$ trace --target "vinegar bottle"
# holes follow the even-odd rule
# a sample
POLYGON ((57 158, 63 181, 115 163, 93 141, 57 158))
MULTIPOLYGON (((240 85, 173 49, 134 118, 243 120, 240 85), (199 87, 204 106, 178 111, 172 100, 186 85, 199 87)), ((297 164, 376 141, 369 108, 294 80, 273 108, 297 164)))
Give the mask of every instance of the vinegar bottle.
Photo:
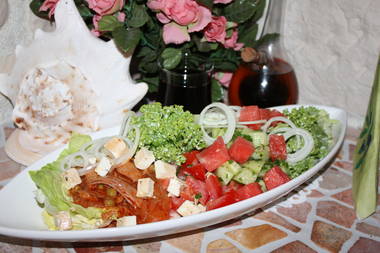
POLYGON ((282 27, 282 14, 285 4, 285 0, 271 0, 269 3, 268 12, 262 35, 272 39, 268 40, 256 49, 248 48, 243 49, 242 56, 243 62, 235 72, 230 83, 228 93, 229 103, 233 105, 257 105, 262 108, 282 105, 295 104, 298 100, 298 88, 297 79, 293 68, 290 64, 282 44, 282 36, 274 36, 280 34, 282 27))

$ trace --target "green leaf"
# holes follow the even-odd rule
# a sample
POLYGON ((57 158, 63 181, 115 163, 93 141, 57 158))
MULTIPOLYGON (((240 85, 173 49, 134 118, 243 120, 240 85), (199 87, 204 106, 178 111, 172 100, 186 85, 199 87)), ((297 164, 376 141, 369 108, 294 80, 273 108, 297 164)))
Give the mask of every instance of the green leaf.
POLYGON ((123 27, 117 27, 112 33, 112 35, 117 46, 117 47, 125 53, 129 53, 133 51, 137 45, 140 39, 142 34, 139 28, 129 28, 127 29, 123 27))
POLYGON ((48 13, 47 11, 42 12, 40 11, 39 10, 43 3, 39 0, 33 0, 30 4, 29 6, 33 13, 37 16, 41 18, 49 20, 48 13))
POLYGON ((255 22, 259 20, 262 16, 265 10, 266 4, 266 0, 258 0, 257 7, 255 13, 252 18, 252 21, 255 22))
POLYGON ((226 20, 232 21, 238 23, 243 23, 250 19, 253 15, 254 14, 257 7, 257 3, 256 5, 257 0, 239 0, 233 2, 227 6, 224 10, 224 16, 228 19, 226 20))
POLYGON ((196 2, 210 9, 211 10, 213 6, 213 0, 196 0, 196 2))
POLYGON ((180 62, 182 58, 182 52, 180 49, 172 48, 167 48, 162 52, 161 56, 163 60, 163 67, 167 69, 174 69, 180 62))
POLYGON ((102 31, 114 31, 116 28, 121 27, 124 25, 120 22, 118 20, 115 16, 109 15, 105 16, 103 16, 99 21, 99 30, 102 31))
POLYGON ((90 9, 86 6, 82 4, 81 5, 77 5, 77 7, 81 17, 85 19, 91 18, 95 15, 92 14, 90 9))
POLYGON ((148 77, 141 79, 141 81, 146 82, 148 85, 149 92, 156 92, 158 91, 159 79, 157 76, 155 77, 148 77))
POLYGON ((248 28, 249 29, 239 31, 239 41, 240 43, 244 43, 245 46, 252 47, 255 43, 258 30, 258 25, 256 24, 253 25, 248 28))
POLYGON ((224 91, 221 85, 216 79, 212 79, 211 86, 211 91, 212 101, 214 102, 218 102, 222 100, 224 95, 224 91))
POLYGON ((128 25, 131 27, 135 28, 142 27, 148 21, 149 17, 143 5, 133 5, 133 10, 132 15, 127 21, 128 25))

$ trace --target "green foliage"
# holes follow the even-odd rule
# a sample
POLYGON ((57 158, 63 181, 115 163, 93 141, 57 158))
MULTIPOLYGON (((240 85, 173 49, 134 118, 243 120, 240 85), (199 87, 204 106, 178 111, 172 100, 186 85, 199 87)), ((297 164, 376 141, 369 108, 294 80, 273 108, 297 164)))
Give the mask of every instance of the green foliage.
POLYGON ((112 35, 116 44, 120 50, 121 49, 124 53, 129 53, 133 51, 138 44, 139 41, 141 37, 141 31, 137 28, 131 28, 117 27, 112 31, 112 35))
POLYGON ((115 29, 123 26, 122 23, 119 22, 115 16, 108 15, 102 17, 99 22, 99 30, 102 31, 112 31, 117 30, 115 29))
POLYGON ((172 48, 167 48, 162 52, 161 56, 163 60, 163 67, 167 69, 174 69, 180 62, 182 58, 182 52, 180 49, 172 48))
MULTIPOLYGON (((126 15, 125 21, 121 22, 118 18, 119 12, 103 16, 98 24, 102 39, 106 40, 113 39, 121 52, 125 54, 133 54, 134 61, 137 66, 133 68, 138 71, 139 75, 134 75, 137 80, 149 83, 149 91, 157 90, 159 70, 158 62, 162 62, 163 68, 174 69, 184 64, 183 52, 189 52, 192 56, 187 58, 188 63, 196 66, 213 65, 215 71, 235 71, 241 62, 240 52, 230 48, 226 48, 220 43, 207 41, 204 37, 204 31, 190 32, 191 41, 179 45, 173 44, 166 45, 163 40, 163 25, 156 17, 157 12, 150 9, 147 5, 148 0, 128 0, 120 12, 126 15)), ((228 22, 227 35, 231 36, 234 28, 238 30, 238 41, 246 46, 255 47, 271 39, 275 39, 277 35, 268 35, 257 41, 258 26, 256 22, 262 17, 267 0, 235 0, 227 4, 214 4, 214 0, 194 0, 199 4, 211 10, 213 16, 225 16, 228 22)), ((74 0, 80 14, 90 30, 94 28, 93 19, 96 14, 89 6, 87 0, 74 0)), ((34 14, 45 19, 49 19, 48 12, 38 11, 45 0, 31 0, 30 7, 34 14)), ((216 89, 217 83, 213 84, 213 95, 214 101, 219 100, 223 90, 222 88, 216 89)))

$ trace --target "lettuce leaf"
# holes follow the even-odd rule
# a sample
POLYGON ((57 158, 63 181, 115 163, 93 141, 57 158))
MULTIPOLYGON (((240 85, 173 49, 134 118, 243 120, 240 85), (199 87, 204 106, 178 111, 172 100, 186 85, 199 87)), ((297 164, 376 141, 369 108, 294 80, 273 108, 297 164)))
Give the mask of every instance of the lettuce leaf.
MULTIPOLYGON (((91 140, 91 137, 84 135, 74 133, 71 138, 67 149, 63 150, 57 160, 44 166, 39 170, 29 172, 30 177, 45 196, 45 209, 51 216, 60 211, 67 211, 71 213, 72 218, 80 215, 82 224, 85 225, 83 221, 86 220, 90 223, 90 220, 95 220, 101 223, 101 216, 103 209, 91 207, 85 208, 72 202, 72 198, 67 193, 67 189, 65 186, 60 167, 60 163, 62 159, 71 154, 79 151, 80 147, 91 140)), ((53 227, 50 221, 48 224, 50 230, 53 227)), ((48 221, 47 217, 45 213, 44 220, 48 221)), ((86 225, 81 227, 86 229, 86 225)), ((81 226, 77 226, 79 230, 81 226)), ((91 221, 93 224, 95 221, 91 221)))

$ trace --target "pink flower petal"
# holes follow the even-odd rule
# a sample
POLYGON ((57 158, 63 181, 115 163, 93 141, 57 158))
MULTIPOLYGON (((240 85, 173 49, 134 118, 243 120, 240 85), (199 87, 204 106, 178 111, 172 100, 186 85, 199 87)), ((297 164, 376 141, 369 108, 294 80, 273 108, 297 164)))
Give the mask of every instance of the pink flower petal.
POLYGON ((163 30, 163 37, 165 44, 171 44, 169 43, 179 44, 183 43, 187 41, 190 41, 190 37, 186 27, 184 26, 180 26, 177 24, 173 22, 164 25, 163 30))
POLYGON ((199 6, 199 11, 197 19, 197 22, 189 26, 188 32, 195 32, 200 31, 206 27, 211 21, 212 20, 212 16, 211 12, 208 8, 201 6, 199 6))

